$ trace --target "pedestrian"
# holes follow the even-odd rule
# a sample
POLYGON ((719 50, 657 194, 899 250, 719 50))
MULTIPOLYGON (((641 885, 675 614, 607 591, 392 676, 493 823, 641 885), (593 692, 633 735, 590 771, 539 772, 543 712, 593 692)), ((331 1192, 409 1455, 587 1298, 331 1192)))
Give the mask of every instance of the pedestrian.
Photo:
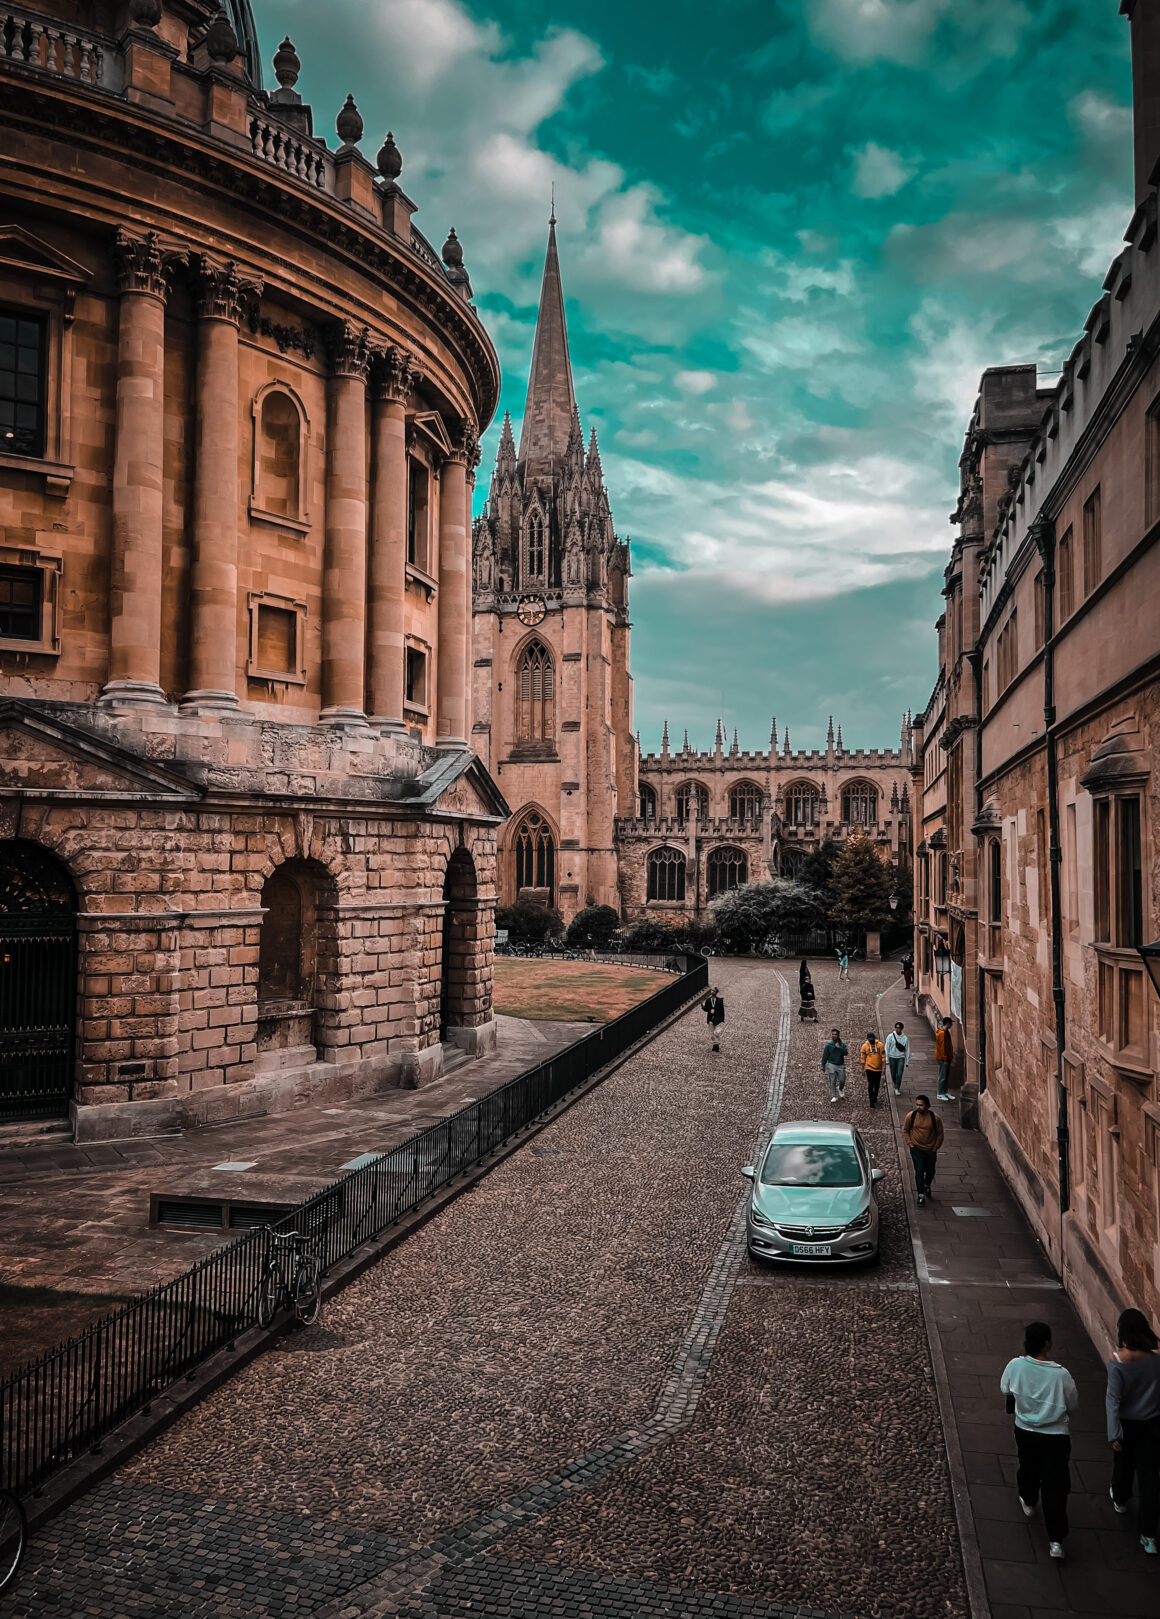
POLYGON ((899 1020, 887 1038, 885 1044, 885 1051, 895 1095, 900 1095, 904 1073, 910 1058, 909 1040, 904 1033, 904 1024, 899 1020))
POLYGON ((1134 1479, 1139 1495, 1137 1528, 1141 1545, 1147 1554, 1157 1555, 1160 1512, 1160 1359, 1157 1336, 1141 1311, 1130 1307, 1120 1315, 1117 1326, 1118 1348, 1107 1363, 1107 1434, 1113 1450, 1111 1497, 1117 1513, 1127 1513, 1134 1479))
POLYGON ((839 975, 840 980, 849 979, 849 955, 846 948, 842 946, 837 952, 840 970, 839 975))
POLYGON ((885 1048, 877 1038, 875 1031, 870 1030, 862 1046, 860 1055, 866 1079, 869 1102, 871 1109, 877 1106, 878 1095, 886 1060, 885 1048))
POLYGON ((912 988, 913 978, 914 960, 912 955, 908 953, 901 960, 901 968, 904 981, 904 987, 908 990, 912 988))
POLYGON ((799 995, 804 991, 804 987, 807 982, 811 980, 811 975, 807 960, 803 958, 799 967, 799 995))
POLYGON ((822 1068, 829 1082, 831 1104, 835 1104, 845 1095, 846 1081, 845 1059, 849 1051, 846 1043, 842 1041, 839 1028, 833 1028, 822 1055, 822 1068))
POLYGON ((707 1025, 712 1043, 712 1052, 720 1053, 721 1028, 725 1019, 724 1003, 717 987, 713 985, 709 995, 702 1004, 702 1009, 706 1014, 707 1025))
POLYGON ((931 1188, 937 1165, 937 1154, 943 1145, 944 1131, 942 1121, 931 1109, 929 1098, 922 1093, 915 1097, 915 1107, 906 1117, 903 1128, 905 1142, 910 1151, 916 1179, 917 1202, 921 1207, 932 1194, 931 1188))
POLYGON ((1058 1560, 1064 1558, 1063 1542, 1068 1534, 1067 1499, 1070 1489, 1070 1450, 1069 1415, 1079 1401, 1074 1380, 1066 1368, 1051 1359, 1052 1341, 1050 1326, 1036 1320, 1025 1328, 1023 1354, 1009 1362, 1002 1375, 1000 1389, 1007 1398, 1007 1412, 1013 1413, 1018 1456, 1017 1489, 1024 1516, 1031 1517, 1042 1494, 1044 1522, 1049 1541, 1049 1555, 1058 1560))
POLYGON ((946 1102, 953 1102, 956 1098, 949 1093, 949 1076, 954 1053, 951 1032, 953 1021, 950 1017, 944 1017, 935 1035, 935 1059, 938 1066, 937 1099, 946 1102))

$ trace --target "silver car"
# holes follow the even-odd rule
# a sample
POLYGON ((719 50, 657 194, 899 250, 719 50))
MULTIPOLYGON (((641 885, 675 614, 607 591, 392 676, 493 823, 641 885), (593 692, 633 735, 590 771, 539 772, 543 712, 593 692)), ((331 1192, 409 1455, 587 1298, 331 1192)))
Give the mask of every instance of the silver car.
POLYGON ((751 1257, 805 1263, 845 1263, 875 1259, 878 1253, 879 1215, 874 1188, 885 1172, 874 1167, 859 1131, 850 1124, 828 1120, 779 1124, 760 1163, 741 1171, 754 1185, 747 1216, 747 1243, 751 1257))

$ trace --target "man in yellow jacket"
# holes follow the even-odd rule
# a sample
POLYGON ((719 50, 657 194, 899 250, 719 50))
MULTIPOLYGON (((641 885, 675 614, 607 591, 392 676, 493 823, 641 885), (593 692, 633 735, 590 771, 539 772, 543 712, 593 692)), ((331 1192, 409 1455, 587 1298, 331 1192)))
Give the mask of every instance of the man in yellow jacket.
POLYGON ((941 1119, 932 1111, 929 1098, 921 1093, 915 1100, 915 1107, 904 1120, 904 1138, 910 1151, 916 1177, 917 1201, 920 1206, 932 1195, 931 1186, 937 1165, 937 1154, 944 1142, 944 1129, 941 1119))
POLYGON ((885 1046, 878 1040, 875 1032, 871 1030, 861 1048, 860 1055, 866 1078, 870 1108, 876 1107, 886 1060, 885 1046))

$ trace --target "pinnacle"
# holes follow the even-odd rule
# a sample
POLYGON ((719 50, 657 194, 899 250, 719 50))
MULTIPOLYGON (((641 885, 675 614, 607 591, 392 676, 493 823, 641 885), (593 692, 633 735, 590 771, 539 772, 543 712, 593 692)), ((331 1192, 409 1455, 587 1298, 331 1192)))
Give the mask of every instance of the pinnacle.
POLYGON ((527 394, 519 448, 519 460, 530 477, 551 477, 564 460, 576 410, 554 220, 550 226, 527 394))

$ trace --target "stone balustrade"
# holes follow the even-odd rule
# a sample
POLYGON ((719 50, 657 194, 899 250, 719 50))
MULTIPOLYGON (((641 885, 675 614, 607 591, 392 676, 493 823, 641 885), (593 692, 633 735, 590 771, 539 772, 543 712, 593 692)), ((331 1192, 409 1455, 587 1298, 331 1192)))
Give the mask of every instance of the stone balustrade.
POLYGON ((100 89, 116 92, 122 88, 121 57, 114 42, 88 30, 79 31, 73 27, 63 27, 57 19, 47 18, 31 10, 0 7, 0 62, 49 73, 100 89))
POLYGON ((336 193, 333 155, 319 142, 308 138, 264 113, 257 113, 250 118, 249 130, 252 150, 255 157, 274 166, 286 174, 330 196, 336 193))

